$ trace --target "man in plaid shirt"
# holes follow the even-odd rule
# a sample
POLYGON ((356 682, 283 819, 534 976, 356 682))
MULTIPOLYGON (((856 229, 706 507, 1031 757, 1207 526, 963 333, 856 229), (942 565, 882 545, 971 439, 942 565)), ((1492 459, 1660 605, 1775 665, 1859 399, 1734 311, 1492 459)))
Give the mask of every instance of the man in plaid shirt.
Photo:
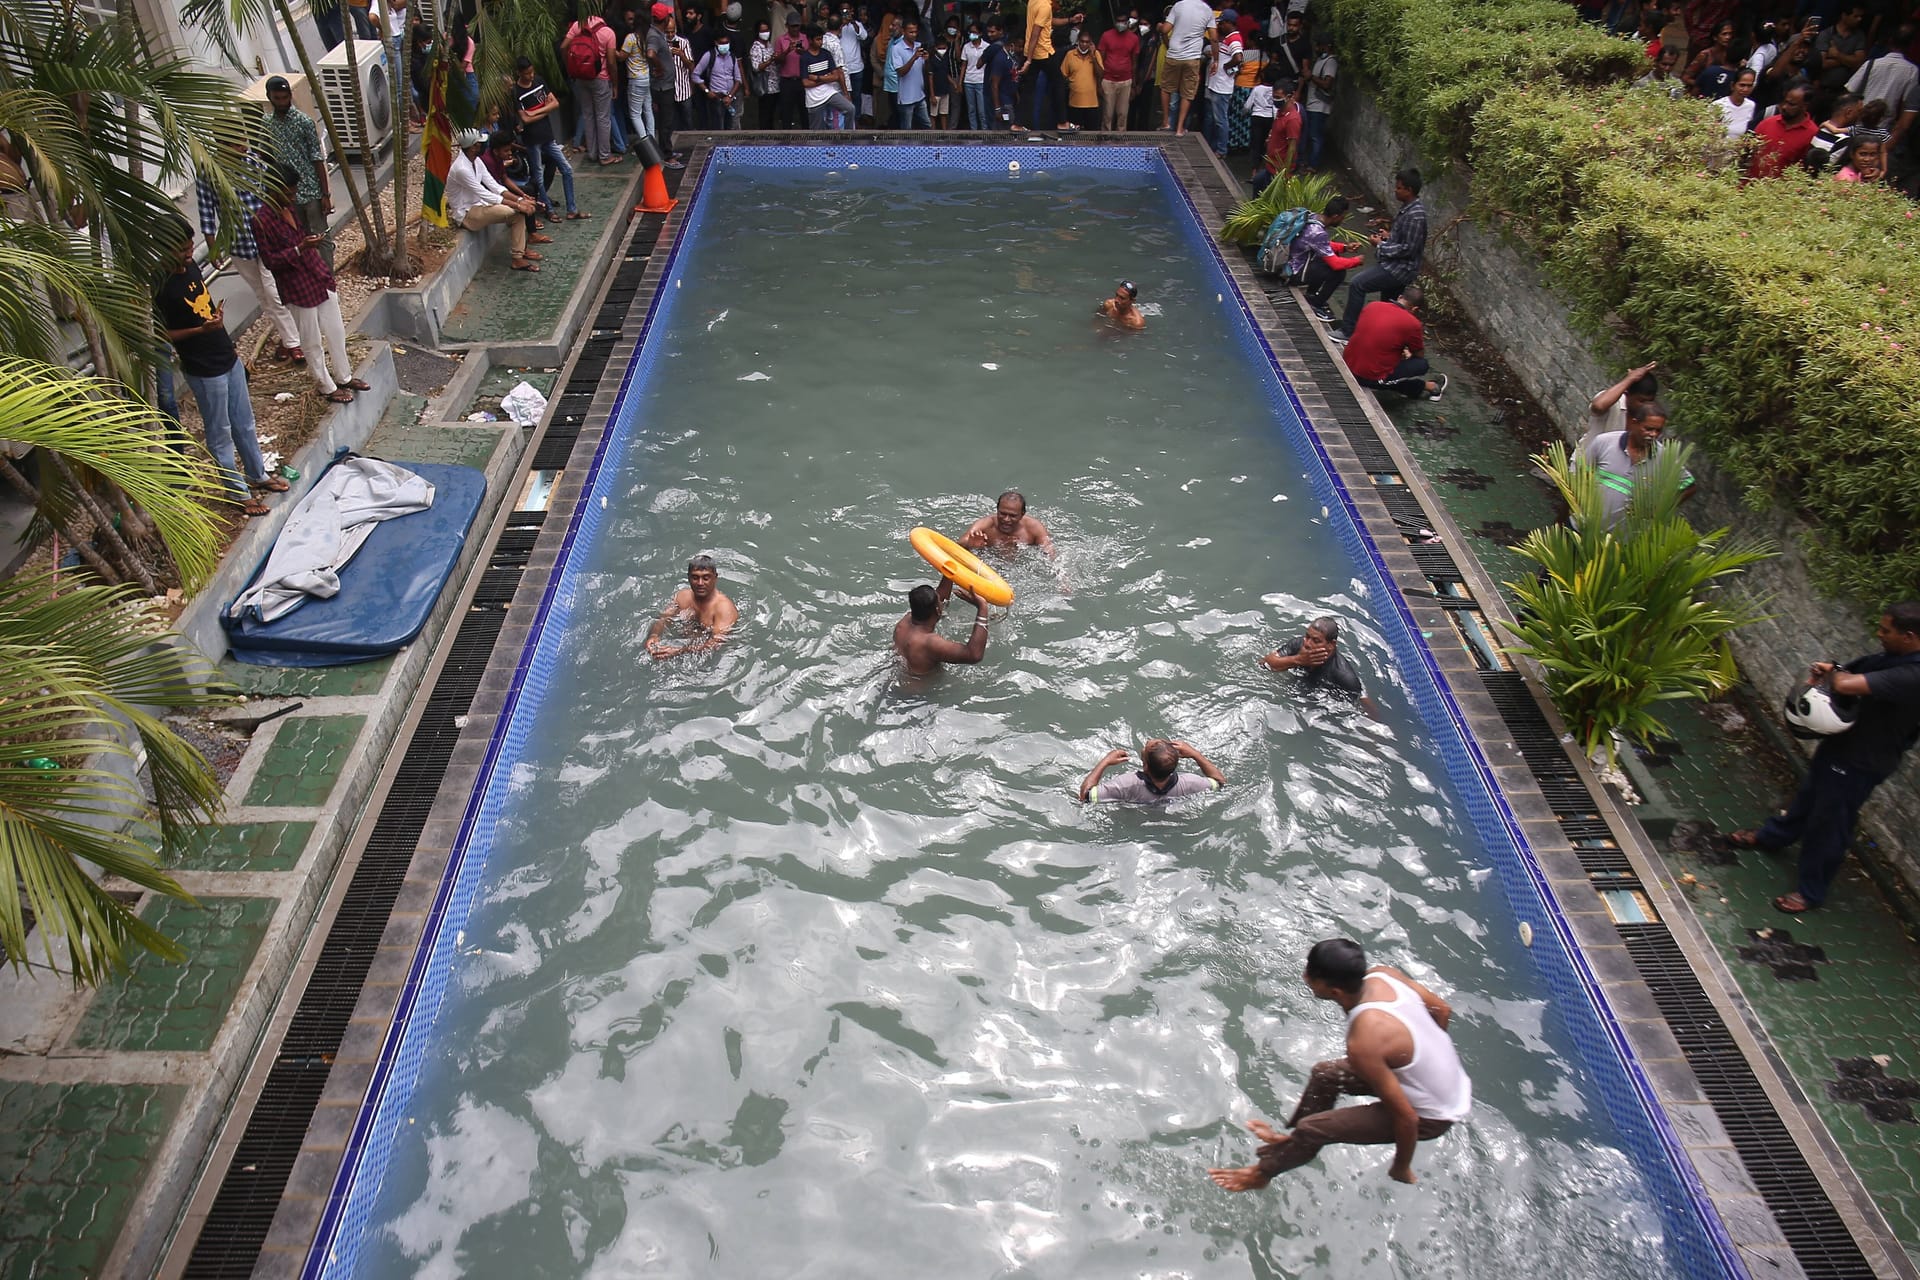
MULTIPOLYGON (((242 189, 235 190, 241 207, 240 217, 225 219, 216 191, 205 175, 195 179, 201 230, 212 254, 223 224, 231 231, 230 266, 248 285, 261 306, 263 314, 274 324, 280 338, 273 359, 303 362, 305 358, 293 316, 281 300, 272 274, 263 267, 250 224, 254 214, 261 208, 261 200, 253 192, 242 189)), ((265 188, 269 179, 264 163, 255 153, 236 143, 234 149, 241 155, 258 188, 265 188)))

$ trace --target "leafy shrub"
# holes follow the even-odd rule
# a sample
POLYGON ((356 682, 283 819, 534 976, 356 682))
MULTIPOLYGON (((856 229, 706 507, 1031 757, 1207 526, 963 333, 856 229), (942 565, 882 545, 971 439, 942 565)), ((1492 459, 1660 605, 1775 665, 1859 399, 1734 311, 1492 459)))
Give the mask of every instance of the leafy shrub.
POLYGON ((1259 245, 1276 216, 1287 210, 1302 207, 1318 212, 1338 190, 1331 175, 1290 173, 1276 176, 1256 195, 1240 203, 1226 216, 1220 235, 1222 242, 1259 245))
POLYGON ((1772 552, 1761 546, 1733 544, 1724 528, 1702 535, 1678 513, 1688 446, 1668 445, 1636 477, 1633 499, 1622 521, 1609 529, 1597 469, 1583 461, 1569 461, 1565 447, 1557 443, 1536 459, 1569 506, 1571 522, 1534 531, 1517 549, 1544 569, 1544 577, 1506 584, 1520 606, 1518 619, 1508 629, 1520 640, 1511 650, 1532 657, 1543 666, 1549 692, 1589 757, 1603 749, 1611 763, 1615 733, 1643 743, 1668 733, 1657 713, 1661 702, 1712 697, 1727 690, 1738 676, 1726 643, 1732 631, 1760 616, 1714 592, 1714 587, 1772 552))

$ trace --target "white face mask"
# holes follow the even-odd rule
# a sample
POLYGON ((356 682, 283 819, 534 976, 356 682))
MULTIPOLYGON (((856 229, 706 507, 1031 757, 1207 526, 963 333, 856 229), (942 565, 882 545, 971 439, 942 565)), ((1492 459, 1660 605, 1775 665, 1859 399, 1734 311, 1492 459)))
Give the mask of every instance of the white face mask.
POLYGON ((983 37, 978 33, 972 33, 969 37, 970 43, 978 44, 982 42, 983 37))
POLYGON ((770 32, 756 32, 756 41, 761 42, 765 42, 770 41, 770 32))

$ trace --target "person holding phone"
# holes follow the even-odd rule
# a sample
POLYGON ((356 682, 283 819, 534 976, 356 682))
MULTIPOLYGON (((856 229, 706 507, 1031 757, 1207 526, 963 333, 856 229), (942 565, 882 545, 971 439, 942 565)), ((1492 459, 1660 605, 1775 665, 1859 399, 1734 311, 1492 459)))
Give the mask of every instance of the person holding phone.
POLYGON ((309 371, 315 379, 317 397, 335 403, 352 403, 356 391, 372 390, 369 384, 353 376, 333 273, 319 250, 326 238, 303 227, 295 204, 302 175, 290 166, 276 165, 266 200, 253 216, 253 229, 261 260, 272 272, 282 300, 293 313, 309 371))

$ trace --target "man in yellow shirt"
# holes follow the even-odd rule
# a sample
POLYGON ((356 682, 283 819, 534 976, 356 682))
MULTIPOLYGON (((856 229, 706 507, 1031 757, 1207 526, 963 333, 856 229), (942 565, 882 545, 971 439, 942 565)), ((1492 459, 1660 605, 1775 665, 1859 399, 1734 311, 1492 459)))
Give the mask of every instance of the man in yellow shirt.
POLYGON ((1067 88, 1067 115, 1072 125, 1077 129, 1096 130, 1100 128, 1100 109, 1099 84, 1104 68, 1090 33, 1083 28, 1079 32, 1077 45, 1063 59, 1063 73, 1067 88))
MULTIPOLYGON (((1023 50, 1028 63, 1015 74, 1024 75, 1031 71, 1044 72, 1047 87, 1045 100, 1051 108, 1052 124, 1070 130, 1075 127, 1065 121, 1066 87, 1062 72, 1063 50, 1055 50, 1054 28, 1067 25, 1069 18, 1055 15, 1053 0, 1030 0, 1026 12, 1026 36, 1023 50)), ((1043 98, 1040 87, 1036 82, 1032 95, 1032 128, 1044 128, 1041 118, 1043 98)))

